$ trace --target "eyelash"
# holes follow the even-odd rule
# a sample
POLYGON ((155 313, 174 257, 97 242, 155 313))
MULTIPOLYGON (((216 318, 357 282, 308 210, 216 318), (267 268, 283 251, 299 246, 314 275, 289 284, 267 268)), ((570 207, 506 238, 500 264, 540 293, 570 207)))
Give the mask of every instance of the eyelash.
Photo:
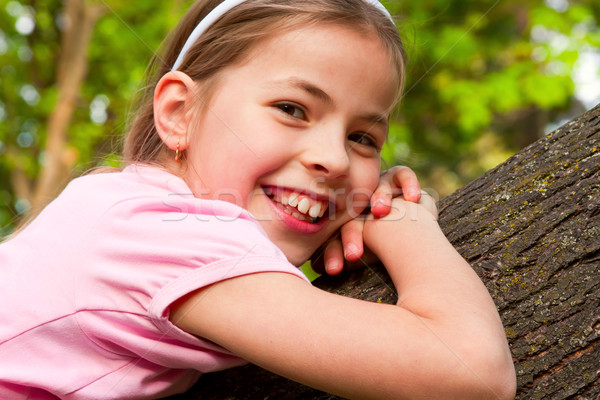
POLYGON ((372 147, 380 151, 380 148, 375 139, 371 136, 366 133, 362 132, 358 133, 356 133, 350 134, 348 138, 352 141, 358 144, 372 147), (363 143, 364 138, 368 140, 368 143, 363 143))
POLYGON ((288 102, 282 102, 284 103, 279 103, 275 104, 275 107, 279 109, 279 110, 287 115, 292 118, 304 120, 306 119, 306 112, 303 107, 300 106, 296 104, 288 102), (302 114, 302 116, 296 116, 294 111, 300 111, 302 114), (292 110, 292 112, 288 111, 292 110))

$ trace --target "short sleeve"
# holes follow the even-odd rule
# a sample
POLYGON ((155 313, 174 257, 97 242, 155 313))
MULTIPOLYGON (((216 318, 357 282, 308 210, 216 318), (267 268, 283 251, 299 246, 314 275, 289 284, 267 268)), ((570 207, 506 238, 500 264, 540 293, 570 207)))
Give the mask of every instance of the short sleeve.
POLYGON ((169 306, 177 299, 195 290, 222 280, 260 272, 278 272, 291 274, 308 281, 299 269, 292 265, 248 212, 230 203, 197 199, 181 179, 159 168, 134 166, 121 172, 92 174, 76 179, 18 235, 1 245, 0 260, 6 278, 0 283, 6 322, 0 330, 3 360, 11 360, 0 372, 0 379, 7 378, 69 398, 117 398, 158 397, 185 390, 202 374, 244 364, 243 360, 219 346, 186 333, 171 323, 168 318, 169 306))
POLYGON ((262 272, 277 272, 291 274, 310 283, 301 270, 290 263, 280 249, 272 243, 262 228, 247 211, 227 202, 199 199, 185 193, 158 190, 121 200, 113 204, 96 220, 81 247, 89 261, 83 273, 76 278, 78 309, 94 309, 96 314, 80 315, 79 320, 92 339, 113 351, 126 349, 158 364, 181 368, 192 368, 204 371, 218 369, 232 362, 232 355, 224 349, 186 333, 170 322, 168 317, 169 307, 174 301, 196 290, 227 279, 262 272), (198 364, 210 354, 209 366, 198 364))

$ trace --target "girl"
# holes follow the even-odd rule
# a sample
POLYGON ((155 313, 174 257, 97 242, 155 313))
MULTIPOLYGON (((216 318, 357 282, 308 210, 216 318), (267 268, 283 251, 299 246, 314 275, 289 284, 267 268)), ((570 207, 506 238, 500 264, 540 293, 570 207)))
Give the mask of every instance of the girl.
MULTIPOLYGON (((250 362, 316 388, 351 398, 384 398, 511 399, 515 389, 514 370, 499 317, 483 284, 447 241, 424 204, 410 204, 391 193, 403 186, 406 192, 419 188, 411 171, 396 167, 380 179, 380 150, 386 138, 389 117, 403 83, 403 47, 389 15, 376 0, 199 0, 190 10, 167 45, 165 55, 155 60, 156 72, 126 141, 125 156, 129 164, 122 172, 94 174, 76 180, 27 227, 0 247, 2 305, 0 335, 0 398, 135 399, 162 397, 187 390, 200 374, 250 362), (369 303, 333 295, 312 287, 297 267, 340 229, 347 260, 358 260, 365 244, 386 266, 400 295, 397 306, 369 303), (373 210, 365 219, 360 215, 370 200, 373 210)), ((326 249, 325 264, 331 273, 338 273, 343 263, 341 248, 335 242, 326 249)))

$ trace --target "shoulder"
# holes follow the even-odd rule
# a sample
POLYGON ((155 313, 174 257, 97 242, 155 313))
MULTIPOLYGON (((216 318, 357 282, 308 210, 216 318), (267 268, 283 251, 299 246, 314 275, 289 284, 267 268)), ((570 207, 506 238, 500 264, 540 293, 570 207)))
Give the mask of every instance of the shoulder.
POLYGON ((129 165, 122 170, 117 170, 109 172, 90 173, 82 176, 71 181, 63 193, 77 192, 83 195, 86 194, 94 195, 98 192, 108 196, 112 194, 126 198, 143 195, 161 194, 165 192, 182 193, 189 193, 191 192, 182 179, 166 171, 156 167, 141 165, 129 165))
POLYGON ((205 264, 225 259, 251 255, 258 255, 286 259, 284 255, 270 240, 260 225, 249 212, 234 204, 223 201, 197 198, 182 179, 166 171, 153 167, 132 165, 117 173, 93 174, 74 180, 67 191, 87 198, 76 203, 73 208, 80 208, 85 215, 79 221, 88 221, 90 230, 95 238, 102 237, 102 244, 95 241, 94 247, 98 250, 106 246, 112 251, 117 247, 131 254, 156 254, 155 259, 163 259, 169 253, 175 259, 187 259, 192 264, 205 264))

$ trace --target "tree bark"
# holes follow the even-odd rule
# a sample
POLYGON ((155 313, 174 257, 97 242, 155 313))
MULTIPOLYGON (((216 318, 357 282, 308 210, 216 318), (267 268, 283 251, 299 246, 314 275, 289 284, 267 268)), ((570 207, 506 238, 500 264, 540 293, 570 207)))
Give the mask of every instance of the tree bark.
MULTIPOLYGON (((486 284, 499 310, 514 359, 518 383, 517 399, 600 399, 600 228, 600 105, 534 143, 486 174, 440 202, 440 224, 449 239, 486 284)), ((171 399, 334 399, 338 398, 277 376, 252 365, 204 376, 185 394, 171 399)), ((320 278, 314 283, 325 290, 370 301, 394 303, 396 298, 391 281, 381 266, 345 274, 340 278, 320 278)))
POLYGON ((44 156, 44 164, 30 200, 33 210, 41 209, 46 203, 60 192, 69 178, 69 164, 66 160, 65 153, 67 142, 67 130, 73 114, 78 96, 87 71, 87 54, 94 27, 98 19, 104 13, 104 8, 98 4, 91 3, 85 0, 66 0, 65 5, 65 14, 66 26, 61 37, 61 53, 58 62, 56 81, 58 89, 58 101, 48 120, 48 128, 44 156))

